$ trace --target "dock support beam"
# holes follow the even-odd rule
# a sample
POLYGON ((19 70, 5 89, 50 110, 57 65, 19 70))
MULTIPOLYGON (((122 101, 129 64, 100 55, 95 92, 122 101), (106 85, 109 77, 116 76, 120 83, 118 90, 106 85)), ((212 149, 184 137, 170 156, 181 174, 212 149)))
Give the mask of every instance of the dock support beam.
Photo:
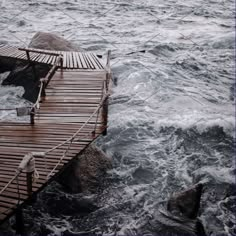
POLYGON ((103 119, 103 124, 105 128, 102 134, 105 136, 106 134, 107 136, 107 129, 108 117, 107 119, 108 115, 108 99, 107 97, 104 101, 102 109, 103 119))
MULTIPOLYGON (((111 50, 108 50, 107 58, 106 69, 106 75, 105 88, 104 88, 106 93, 109 93, 109 88, 111 77, 111 68, 110 64, 111 54, 111 50)), ((107 136, 107 131, 108 115, 108 99, 107 97, 104 101, 102 109, 103 119, 103 124, 105 128, 102 134, 105 136, 106 134, 107 136)))
POLYGON ((30 113, 30 121, 31 125, 34 125, 35 121, 34 123, 35 109, 34 107, 33 107, 30 113))
POLYGON ((31 60, 29 51, 26 51, 26 53, 29 65, 31 66, 34 77, 34 80, 37 81, 37 75, 36 70, 34 64, 31 60))
POLYGON ((23 236, 25 233, 24 219, 23 214, 22 208, 19 206, 18 206, 15 213, 15 225, 16 235, 18 235, 23 236))
POLYGON ((32 172, 28 172, 26 173, 27 185, 27 190, 29 197, 32 195, 32 191, 33 177, 34 171, 32 172))

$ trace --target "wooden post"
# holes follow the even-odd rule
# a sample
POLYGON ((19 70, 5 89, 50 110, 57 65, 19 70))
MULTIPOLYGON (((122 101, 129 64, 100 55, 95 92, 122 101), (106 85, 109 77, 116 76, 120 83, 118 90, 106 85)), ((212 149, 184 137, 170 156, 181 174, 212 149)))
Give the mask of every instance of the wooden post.
POLYGON ((110 68, 110 62, 111 54, 111 50, 108 50, 107 59, 106 67, 109 68, 110 68))
POLYGON ((41 99, 42 97, 41 101, 42 99, 43 101, 46 96, 46 82, 43 78, 41 81, 43 84, 41 95, 41 99))
MULTIPOLYGON (((104 88, 105 92, 105 94, 108 92, 109 88, 109 83, 111 74, 110 61, 111 54, 111 50, 108 50, 107 60, 106 67, 106 79, 104 88)), ((105 128, 102 134, 105 135, 107 134, 107 130, 108 114, 108 96, 104 101, 102 108, 103 124, 105 128)))
POLYGON ((33 63, 31 62, 30 55, 29 51, 26 51, 26 53, 29 65, 33 68, 32 69, 35 81, 37 80, 37 76, 35 68, 33 63))
POLYGON ((18 206, 15 213, 15 225, 16 235, 20 235, 23 236, 25 234, 24 219, 22 209, 20 206, 18 206))
POLYGON ((111 72, 110 64, 111 50, 108 50, 107 60, 106 67, 107 72, 106 75, 106 93, 108 91, 110 78, 111 72))
POLYGON ((103 124, 105 128, 102 134, 105 136, 106 134, 107 136, 107 130, 108 114, 108 99, 107 97, 104 101, 102 108, 103 112, 102 110, 103 122, 103 124))
POLYGON ((35 110, 34 106, 31 110, 30 115, 30 121, 31 125, 34 125, 35 121, 34 123, 35 110))
POLYGON ((32 191, 33 177, 34 171, 32 172, 27 172, 26 174, 27 186, 27 190, 29 197, 32 195, 32 191))
POLYGON ((60 63, 61 75, 63 74, 63 57, 64 56, 60 55, 60 63))

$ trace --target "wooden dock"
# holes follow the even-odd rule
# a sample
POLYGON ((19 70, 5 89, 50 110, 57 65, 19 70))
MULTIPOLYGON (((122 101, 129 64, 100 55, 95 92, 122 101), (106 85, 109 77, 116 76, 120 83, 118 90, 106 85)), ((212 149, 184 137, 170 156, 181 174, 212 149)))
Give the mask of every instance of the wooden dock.
POLYGON ((40 90, 38 99, 34 105, 28 110, 29 122, 19 123, 0 122, 0 224, 15 213, 16 209, 29 200, 39 192, 63 170, 77 154, 83 150, 95 139, 101 134, 106 132, 107 124, 107 116, 109 89, 111 75, 109 62, 110 58, 109 53, 106 67, 94 54, 89 53, 71 52, 59 52, 30 49, 19 49, 7 46, 0 46, 0 57, 11 57, 37 63, 47 63, 52 65, 52 68, 46 77, 40 80, 40 90))

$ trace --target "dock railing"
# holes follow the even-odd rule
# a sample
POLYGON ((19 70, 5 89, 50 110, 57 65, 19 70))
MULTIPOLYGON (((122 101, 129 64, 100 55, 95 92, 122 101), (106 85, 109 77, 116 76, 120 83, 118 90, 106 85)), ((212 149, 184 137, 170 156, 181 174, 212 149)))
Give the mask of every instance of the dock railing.
MULTIPOLYGON (((75 142, 79 142, 80 140, 81 139, 87 137, 91 135, 92 137, 94 131, 87 135, 79 138, 80 139, 76 139, 79 134, 81 134, 82 131, 90 121, 91 119, 95 117, 100 110, 104 103, 110 95, 107 93, 103 93, 103 95, 101 101, 97 107, 88 119, 84 123, 73 135, 63 142, 46 151, 47 152, 32 152, 25 155, 22 160, 19 164, 18 168, 16 168, 16 172, 15 174, 10 180, 0 191, 0 195, 2 195, 12 183, 16 180, 18 186, 18 178, 21 173, 26 172, 27 182, 27 189, 29 196, 29 198, 32 194, 33 175, 34 176, 38 176, 39 174, 36 167, 35 162, 36 158, 43 158, 46 168, 49 172, 47 176, 47 179, 49 179, 53 173, 67 155, 70 150, 71 145, 75 142), (68 145, 66 149, 63 153, 61 157, 52 169, 50 171, 47 165, 46 155, 60 148, 65 145, 68 145)), ((96 129, 96 122, 95 125, 94 129, 96 129)))
POLYGON ((61 68, 61 71, 63 71, 62 64, 63 66, 63 59, 62 55, 58 54, 57 53, 58 57, 56 61, 48 73, 45 78, 40 79, 40 83, 39 88, 40 86, 38 97, 36 101, 31 110, 30 115, 30 122, 33 126, 34 122, 34 119, 36 110, 40 108, 40 103, 41 103, 43 98, 45 98, 46 94, 46 89, 56 71, 57 71, 58 68, 61 68))
MULTIPOLYGON (((105 132, 106 134, 107 122, 108 100, 110 93, 109 86, 111 77, 110 62, 110 56, 111 52, 109 50, 107 61, 107 74, 106 79, 103 84, 101 91, 101 99, 99 104, 94 111, 90 116, 83 124, 71 137, 50 149, 44 152, 32 152, 25 155, 19 165, 14 176, 10 180, 0 191, 1 196, 13 182, 16 181, 18 186, 18 178, 21 173, 26 172, 27 182, 27 190, 30 197, 32 194, 32 190, 33 176, 39 176, 36 166, 35 161, 36 158, 43 158, 45 165, 46 169, 49 170, 47 164, 47 160, 46 155, 53 151, 58 149, 65 145, 68 145, 66 149, 63 153, 61 157, 55 165, 47 175, 48 180, 56 169, 61 163, 68 153, 72 144, 79 141, 81 139, 91 135, 92 137, 95 136, 96 132, 98 116, 102 108, 102 112, 104 121, 105 132), (76 139, 80 133, 96 115, 96 121, 94 125, 94 130, 87 135, 76 139)), ((40 80, 40 88, 37 100, 33 106, 31 110, 31 115, 30 113, 31 120, 31 124, 34 124, 34 116, 37 108, 39 109, 43 91, 52 77, 58 67, 58 63, 63 59, 59 56, 58 60, 49 72, 45 78, 40 80)))

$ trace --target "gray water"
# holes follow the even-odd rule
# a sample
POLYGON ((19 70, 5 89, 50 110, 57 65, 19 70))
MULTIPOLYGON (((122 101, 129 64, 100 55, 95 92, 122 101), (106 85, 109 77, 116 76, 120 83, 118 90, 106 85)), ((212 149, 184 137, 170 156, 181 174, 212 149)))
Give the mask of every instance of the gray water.
MULTIPOLYGON (((203 182, 205 187, 199 216, 204 225, 207 235, 236 235, 236 219, 234 213, 236 209, 234 148, 234 58, 234 1, 206 0, 187 1, 179 0, 114 1, 90 0, 86 2, 78 0, 70 1, 61 0, 41 1, 24 0, 18 1, 0 1, 1 6, 0 41, 18 46, 27 45, 36 31, 54 32, 76 43, 87 51, 104 54, 108 49, 112 50, 112 65, 113 77, 117 82, 117 86, 113 85, 113 93, 110 100, 108 136, 99 138, 98 144, 113 160, 114 168, 109 173, 106 186, 96 194, 85 196, 80 194, 72 195, 63 192, 58 184, 53 183, 40 195, 37 203, 25 209, 28 231, 33 235, 42 234, 47 235, 65 235, 66 230, 74 233, 88 232, 106 235, 134 235, 145 220, 146 215, 156 211, 159 203, 166 200, 171 194, 199 182, 203 182), (76 200, 84 197, 92 199, 100 208, 89 215, 81 215, 76 210, 76 200)), ((21 106, 28 102, 19 98, 23 92, 22 88, 0 87, 1 106, 21 106)), ((0 113, 2 120, 8 119, 7 113, 0 113)), ((13 113, 10 118, 14 119, 13 113)))

